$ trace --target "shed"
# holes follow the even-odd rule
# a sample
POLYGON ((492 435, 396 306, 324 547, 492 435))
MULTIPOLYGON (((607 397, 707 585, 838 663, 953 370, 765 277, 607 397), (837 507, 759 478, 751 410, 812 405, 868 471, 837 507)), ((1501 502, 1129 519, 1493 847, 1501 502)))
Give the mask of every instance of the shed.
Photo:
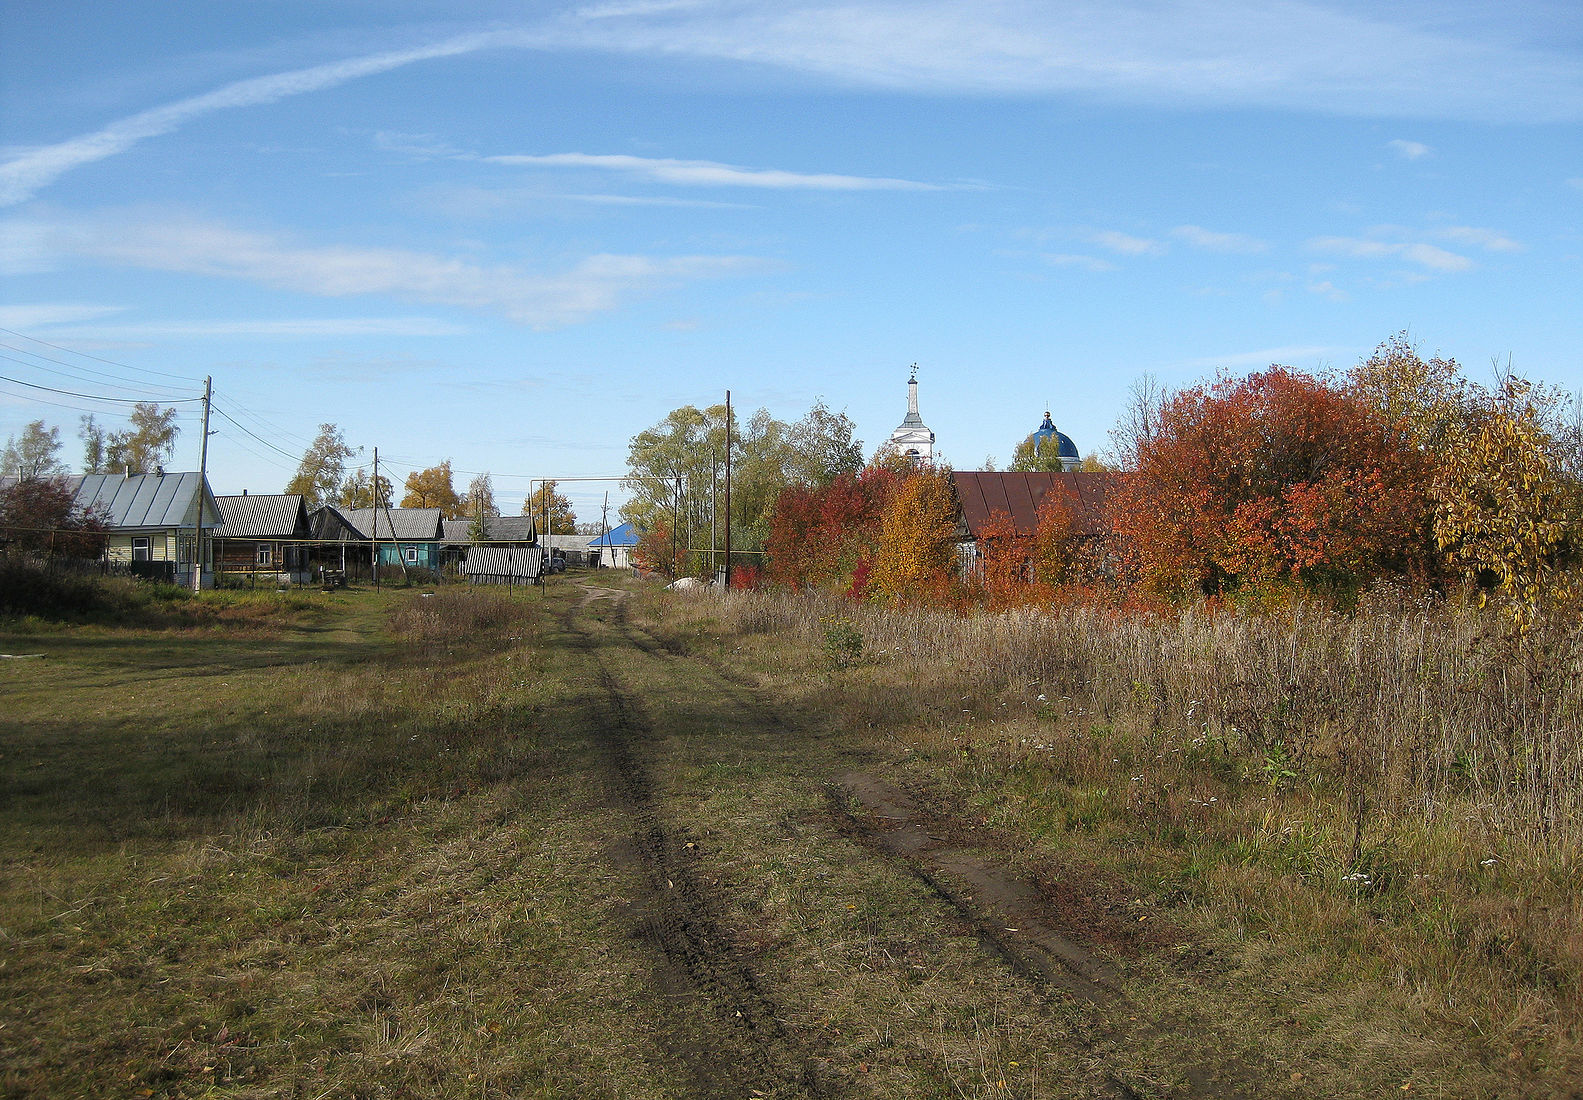
POLYGON ((471 547, 462 566, 463 575, 473 584, 500 584, 509 585, 537 583, 541 577, 542 565, 542 549, 535 546, 480 545, 471 547))

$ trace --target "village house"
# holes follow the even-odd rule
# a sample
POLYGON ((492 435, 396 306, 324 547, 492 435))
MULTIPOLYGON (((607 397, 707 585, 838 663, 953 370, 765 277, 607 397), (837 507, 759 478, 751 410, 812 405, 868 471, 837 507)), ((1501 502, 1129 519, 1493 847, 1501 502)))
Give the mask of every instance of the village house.
POLYGON ((251 583, 306 583, 311 579, 309 561, 312 534, 304 498, 296 494, 250 494, 245 491, 239 495, 225 495, 216 498, 223 520, 213 531, 214 543, 213 560, 217 574, 223 578, 245 578, 251 583))
POLYGON ((200 583, 205 587, 213 586, 212 539, 198 537, 199 531, 210 532, 221 524, 221 511, 205 479, 198 472, 159 472, 141 474, 126 473, 78 475, 64 479, 73 496, 73 509, 78 512, 93 512, 106 519, 107 537, 104 559, 110 569, 191 587, 198 546, 201 541, 200 583))
POLYGON ((445 541, 444 518, 441 509, 368 508, 341 510, 329 504, 314 511, 310 517, 316 564, 329 569, 362 571, 371 567, 377 545, 379 567, 394 566, 438 571, 442 564, 442 548, 445 541))

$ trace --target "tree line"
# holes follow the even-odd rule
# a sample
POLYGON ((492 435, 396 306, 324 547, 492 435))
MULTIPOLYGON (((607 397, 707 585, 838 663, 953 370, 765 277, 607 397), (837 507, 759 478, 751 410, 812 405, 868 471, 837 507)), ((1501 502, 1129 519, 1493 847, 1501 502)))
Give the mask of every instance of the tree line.
MULTIPOLYGON (((1399 333, 1349 370, 1312 374, 1277 365, 1242 376, 1225 374, 1172 394, 1148 378, 1135 387, 1102 461, 1090 456, 1083 468, 1105 479, 1104 507, 1091 515, 1061 486, 1045 496, 1032 531, 999 514, 979 531, 972 570, 958 562, 958 510, 947 469, 883 461, 863 465, 847 424, 821 406, 796 426, 778 423, 760 410, 741 433, 742 500, 732 486, 732 545, 762 552, 763 568, 747 577, 794 587, 821 587, 873 599, 1011 603, 1045 600, 1076 591, 1169 601, 1209 597, 1260 605, 1301 595, 1347 604, 1369 586, 1387 579, 1441 592, 1463 583, 1524 621, 1545 603, 1573 595, 1583 543, 1583 407, 1576 398, 1498 366, 1489 384, 1470 382, 1455 359, 1425 358, 1399 333)), ((640 560, 666 572, 704 572, 697 548, 710 545, 701 512, 723 447, 723 408, 687 408, 631 440, 630 461, 637 497, 628 515, 645 526, 640 560)), ((1024 441, 1012 468, 1059 469, 1024 441)))

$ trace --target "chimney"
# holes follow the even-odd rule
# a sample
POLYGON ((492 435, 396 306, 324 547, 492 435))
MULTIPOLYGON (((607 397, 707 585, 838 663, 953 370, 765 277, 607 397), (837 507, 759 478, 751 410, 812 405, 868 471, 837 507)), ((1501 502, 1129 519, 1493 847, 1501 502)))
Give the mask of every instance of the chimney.
POLYGON ((246 496, 248 495, 248 490, 244 488, 242 491, 241 495, 245 497, 246 496))
POLYGON ((124 480, 129 480, 130 476, 130 468, 127 464, 124 468, 124 480))

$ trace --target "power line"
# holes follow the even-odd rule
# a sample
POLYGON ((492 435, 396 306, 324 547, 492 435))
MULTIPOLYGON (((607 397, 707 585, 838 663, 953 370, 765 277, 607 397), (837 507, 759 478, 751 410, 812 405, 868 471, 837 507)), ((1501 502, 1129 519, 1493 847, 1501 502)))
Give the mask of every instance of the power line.
POLYGON ((4 343, 0 343, 0 347, 31 357, 29 360, 17 359, 11 356, 0 355, 1 358, 38 370, 79 381, 83 380, 77 372, 100 377, 107 380, 116 387, 161 398, 165 397, 167 391, 148 390, 138 386, 130 385, 110 374, 77 365, 4 343), (69 368, 69 371, 54 370, 31 360, 39 359, 69 368))
POLYGON ((103 364, 154 376, 165 377, 190 382, 195 385, 202 380, 192 376, 186 376, 123 364, 42 340, 20 332, 0 327, 0 332, 49 347, 56 350, 94 360, 103 364))
MULTIPOLYGON (((0 380, 23 386, 48 392, 88 400, 110 403, 135 405, 145 403, 134 399, 103 397, 54 388, 6 376, 0 376, 0 380)), ((194 403, 201 402, 203 398, 167 399, 166 404, 194 403)))

